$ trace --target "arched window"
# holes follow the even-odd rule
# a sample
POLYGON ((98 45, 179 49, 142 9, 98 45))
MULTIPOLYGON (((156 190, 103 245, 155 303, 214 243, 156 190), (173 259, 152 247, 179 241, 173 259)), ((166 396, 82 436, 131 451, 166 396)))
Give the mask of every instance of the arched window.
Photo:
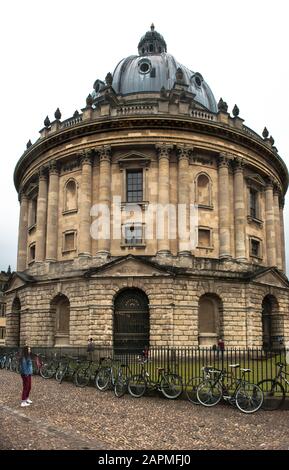
POLYGON ((212 207, 211 188, 211 180, 206 174, 202 173, 197 176, 195 184, 195 188, 196 192, 195 197, 195 202, 200 206, 212 207))
POLYGON ((221 300, 218 296, 211 294, 205 294, 200 298, 199 303, 199 312, 198 316, 199 320, 199 346, 212 346, 218 342, 218 340, 222 335, 222 304, 221 300))
POLYGON ((70 327, 70 303, 68 299, 65 295, 57 295, 51 303, 51 307, 52 313, 55 319, 55 345, 69 345, 70 327))
POLYGON ((69 179, 65 185, 64 192, 64 212, 76 211, 77 209, 77 185, 74 179, 69 179))

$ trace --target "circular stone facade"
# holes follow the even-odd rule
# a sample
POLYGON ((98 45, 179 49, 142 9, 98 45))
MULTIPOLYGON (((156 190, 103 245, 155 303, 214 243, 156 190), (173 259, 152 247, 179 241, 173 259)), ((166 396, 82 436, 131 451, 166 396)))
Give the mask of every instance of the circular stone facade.
POLYGON ((283 205, 288 183, 288 172, 269 135, 260 136, 244 125, 235 106, 233 118, 228 112, 226 103, 221 99, 217 106, 214 96, 202 76, 177 63, 166 51, 165 39, 153 29, 139 43, 139 55, 124 59, 104 81, 97 79, 84 109, 63 122, 58 109, 53 122, 46 119, 39 139, 24 152, 15 169, 15 183, 20 202, 18 265, 7 290, 7 346, 28 343, 32 345, 84 345, 90 336, 98 344, 118 347, 159 346, 213 346, 221 336, 227 346, 253 347, 275 347, 289 339, 289 285, 285 273, 283 205))

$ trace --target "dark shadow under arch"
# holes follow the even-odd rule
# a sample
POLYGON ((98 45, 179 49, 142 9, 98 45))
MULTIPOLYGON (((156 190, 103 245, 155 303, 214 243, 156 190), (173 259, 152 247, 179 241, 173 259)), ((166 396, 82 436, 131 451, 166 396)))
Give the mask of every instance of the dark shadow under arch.
POLYGON ((149 346, 149 332, 150 328, 149 319, 149 303, 147 295, 141 290, 137 288, 128 288, 119 292, 114 299, 113 335, 113 345, 115 351, 127 351, 139 353, 143 350, 145 346, 149 346))

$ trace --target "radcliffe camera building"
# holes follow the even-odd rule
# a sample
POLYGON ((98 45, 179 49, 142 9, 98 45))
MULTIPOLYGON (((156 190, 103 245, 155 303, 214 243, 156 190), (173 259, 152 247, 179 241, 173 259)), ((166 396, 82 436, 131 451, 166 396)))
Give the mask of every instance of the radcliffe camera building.
POLYGON ((108 73, 105 80, 97 79, 83 109, 64 121, 58 108, 54 120, 46 118, 38 140, 33 144, 29 142, 15 169, 14 182, 19 195, 20 211, 17 272, 11 276, 6 294, 6 344, 10 346, 23 345, 83 345, 91 335, 97 344, 117 347, 152 346, 212 346, 222 336, 227 347, 275 347, 289 340, 289 284, 285 274, 284 226, 283 216, 284 198, 288 184, 288 172, 266 127, 261 136, 245 125, 235 104, 230 115, 226 101, 217 101, 201 73, 192 71, 168 53, 165 40, 152 26, 138 43, 138 55, 132 55, 120 61, 112 74, 108 73), (183 217, 178 210, 163 211, 164 236, 157 237, 159 207, 198 207, 197 246, 189 246, 187 231, 177 229, 190 227, 188 213, 183 217), (90 231, 100 220, 99 206, 109 223, 104 237, 92 237, 90 231), (120 231, 115 230, 114 222, 117 211, 120 231), (139 210, 136 218, 134 212, 135 205, 139 210))

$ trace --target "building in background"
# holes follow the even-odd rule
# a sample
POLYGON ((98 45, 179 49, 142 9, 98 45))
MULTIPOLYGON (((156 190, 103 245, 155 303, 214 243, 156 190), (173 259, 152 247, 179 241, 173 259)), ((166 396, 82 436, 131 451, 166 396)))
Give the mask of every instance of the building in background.
POLYGON ((221 337, 228 347, 276 347, 289 339, 289 284, 285 274, 285 260, 283 206, 288 184, 288 171, 266 127, 261 136, 246 126, 235 104, 230 115, 227 103, 221 98, 218 103, 201 73, 192 71, 168 53, 165 39, 152 27, 138 43, 138 54, 121 59, 112 74, 108 73, 105 80, 97 79, 82 111, 63 121, 57 108, 53 122, 46 118, 38 140, 33 144, 29 142, 15 169, 15 185, 19 194, 20 212, 17 272, 11 278, 7 292, 7 344, 56 345, 84 345, 92 336, 97 344, 117 347, 172 346, 213 346, 221 337), (194 227, 188 209, 191 205, 198 212, 194 227), (94 236, 101 215, 102 236, 94 236), (179 208, 186 207, 185 215, 179 208), (197 235, 194 245, 192 234, 197 235))
POLYGON ((9 265, 7 272, 3 271, 1 271, 0 276, 0 346, 5 344, 6 326, 6 303, 4 295, 5 287, 6 289, 7 285, 11 272, 10 266, 9 265))

